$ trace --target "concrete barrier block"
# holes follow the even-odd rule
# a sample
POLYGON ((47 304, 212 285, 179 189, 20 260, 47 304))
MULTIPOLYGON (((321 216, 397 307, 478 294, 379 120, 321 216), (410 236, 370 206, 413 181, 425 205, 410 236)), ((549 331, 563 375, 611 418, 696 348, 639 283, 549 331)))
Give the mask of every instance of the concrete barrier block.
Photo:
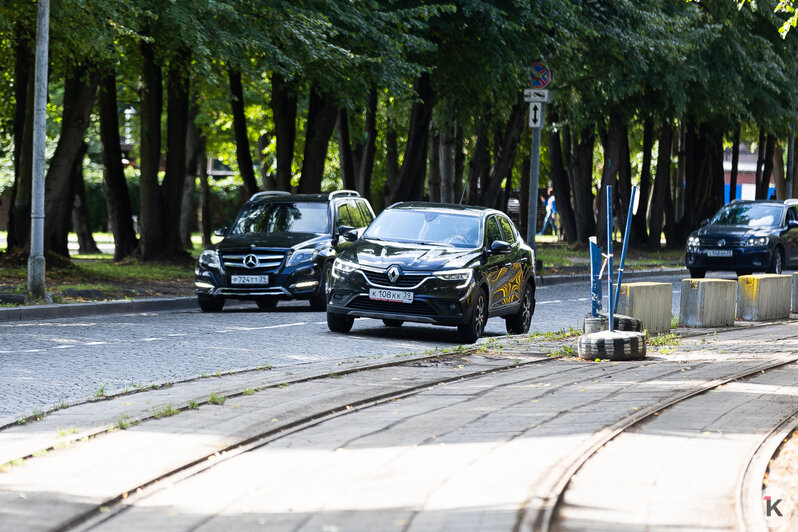
POLYGON ((739 276, 738 281, 738 297, 737 314, 740 319, 748 321, 758 321, 788 318, 790 313, 792 286, 792 276, 788 275, 768 274, 756 274, 758 275, 739 276))
POLYGON ((798 313, 798 272, 792 274, 792 284, 791 307, 791 313, 798 313))
POLYGON ((672 285, 668 283, 648 282, 639 282, 635 283, 622 283, 619 298, 615 310, 620 314, 624 314, 639 319, 642 323, 642 327, 652 333, 669 332, 671 325, 672 285))
POLYGON ((737 281, 722 279, 683 279, 681 285, 679 324, 683 327, 722 327, 734 325, 737 295, 737 281))

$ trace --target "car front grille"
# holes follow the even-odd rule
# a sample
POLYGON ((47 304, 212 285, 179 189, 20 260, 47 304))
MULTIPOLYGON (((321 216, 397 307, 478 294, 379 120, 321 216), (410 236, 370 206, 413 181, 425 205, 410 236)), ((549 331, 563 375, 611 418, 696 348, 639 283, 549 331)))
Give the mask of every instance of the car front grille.
POLYGON ((740 247, 744 245, 745 239, 738 238, 724 237, 700 237, 700 245, 703 247, 740 247), (721 240, 724 241, 720 246, 719 243, 721 240))
POLYGON ((414 301, 411 303, 405 303, 381 301, 374 301, 365 296, 359 296, 350 302, 346 307, 355 310, 414 315, 432 315, 436 314, 427 303, 420 301, 414 301))
POLYGON ((422 274, 401 274, 395 283, 391 283, 387 274, 383 272, 375 272, 362 270, 370 283, 377 285, 388 287, 404 288, 415 287, 429 276, 422 274))
POLYGON ((226 270, 238 273, 269 273, 278 270, 285 258, 285 251, 279 250, 251 250, 253 251, 231 252, 225 252, 221 253, 221 260, 226 270), (254 257, 255 261, 254 267, 247 266, 246 262, 251 262, 250 256, 254 257))

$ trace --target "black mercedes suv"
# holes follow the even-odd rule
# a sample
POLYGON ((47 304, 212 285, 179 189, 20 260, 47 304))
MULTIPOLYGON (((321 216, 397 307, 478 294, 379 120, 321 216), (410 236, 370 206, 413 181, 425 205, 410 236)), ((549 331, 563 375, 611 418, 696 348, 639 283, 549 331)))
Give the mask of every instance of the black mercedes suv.
POLYGON ((227 298, 254 300, 261 309, 274 307, 279 299, 308 299, 313 310, 324 310, 326 303, 325 283, 337 254, 353 242, 375 217, 370 204, 356 192, 343 190, 325 194, 293 195, 287 192, 270 191, 257 193, 244 205, 231 227, 218 230, 215 234, 225 237, 220 242, 209 247, 200 254, 195 271, 195 282, 199 306, 205 312, 221 311, 227 298))
POLYGON ((534 251, 523 242, 510 219, 501 212, 481 207, 415 202, 396 204, 385 210, 353 245, 341 253, 334 263, 328 289, 327 323, 332 332, 348 332, 357 317, 381 319, 386 326, 401 326, 405 321, 457 326, 462 342, 473 343, 482 335, 488 317, 505 317, 507 331, 515 334, 528 332, 535 306, 535 269, 534 251))

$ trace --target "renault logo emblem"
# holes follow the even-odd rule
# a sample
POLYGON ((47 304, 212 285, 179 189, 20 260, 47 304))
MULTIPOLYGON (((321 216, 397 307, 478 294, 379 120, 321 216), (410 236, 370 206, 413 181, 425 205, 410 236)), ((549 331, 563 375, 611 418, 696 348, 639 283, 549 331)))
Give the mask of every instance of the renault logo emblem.
POLYGON ((250 254, 245 257, 243 261, 244 265, 248 268, 254 268, 258 266, 258 260, 257 256, 253 254, 250 254))
POLYGON ((718 247, 721 247, 725 246, 726 242, 725 239, 720 239, 717 244, 718 244, 718 247))
POLYGON ((387 271, 387 275, 389 279, 392 284, 396 282, 396 280, 400 277, 401 273, 401 271, 399 267, 394 265, 394 266, 389 267, 387 271))

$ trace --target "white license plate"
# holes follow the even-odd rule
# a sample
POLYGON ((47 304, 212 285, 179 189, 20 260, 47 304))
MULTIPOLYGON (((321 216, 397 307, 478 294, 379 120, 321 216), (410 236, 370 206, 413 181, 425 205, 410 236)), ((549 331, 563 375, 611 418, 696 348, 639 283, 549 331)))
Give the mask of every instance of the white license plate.
POLYGON ((371 300, 395 302, 408 303, 413 303, 413 292, 409 291, 402 291, 383 289, 377 289, 373 288, 369 290, 369 297, 371 300))
POLYGON ((707 250, 707 256, 712 257, 731 257, 732 255, 732 250, 707 250))
POLYGON ((231 284, 248 285, 268 285, 269 281, 269 275, 231 275, 231 284))

